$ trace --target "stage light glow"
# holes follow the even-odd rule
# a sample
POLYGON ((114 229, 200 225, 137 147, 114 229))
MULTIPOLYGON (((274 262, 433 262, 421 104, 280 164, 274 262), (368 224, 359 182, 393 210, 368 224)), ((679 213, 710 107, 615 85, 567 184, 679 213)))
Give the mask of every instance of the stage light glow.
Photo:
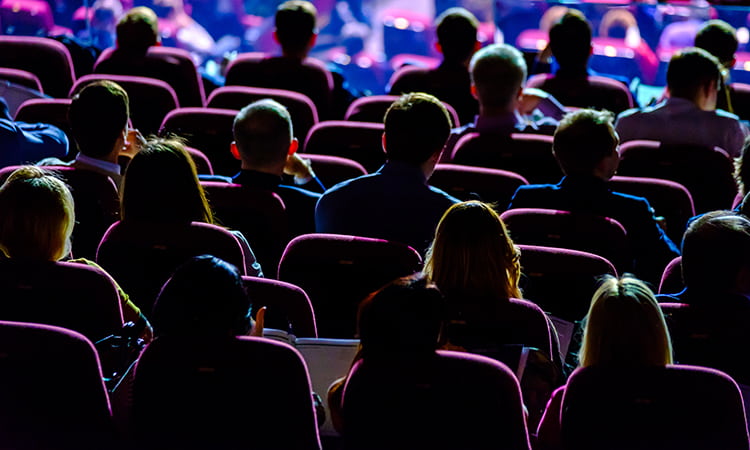
POLYGON ((398 17, 394 19, 393 23, 394 27, 401 30, 406 30, 409 26, 409 20, 403 17, 398 17))
POLYGON ((608 45, 604 47, 604 55, 608 57, 613 57, 617 56, 617 49, 613 46, 608 45))
POLYGON ((750 31, 745 27, 739 27, 736 34, 739 43, 741 44, 745 44, 749 42, 750 40, 750 31))

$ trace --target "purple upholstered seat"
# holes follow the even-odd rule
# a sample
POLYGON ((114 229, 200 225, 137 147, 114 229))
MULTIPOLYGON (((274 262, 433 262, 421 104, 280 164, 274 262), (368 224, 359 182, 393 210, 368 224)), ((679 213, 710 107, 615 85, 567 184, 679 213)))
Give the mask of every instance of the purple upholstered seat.
POLYGON ((24 70, 8 68, 0 68, 0 79, 4 80, 38 91, 39 93, 43 93, 43 88, 38 76, 30 72, 24 70))
MULTIPOLYGON (((384 117, 387 110, 394 101, 398 100, 400 96, 396 95, 374 95, 359 98, 354 100, 349 106, 344 116, 344 120, 366 122, 383 123, 384 117)), ((456 127, 460 125, 458 114, 453 106, 445 102, 442 103, 448 111, 451 118, 452 126, 456 127)))
POLYGON ((382 136, 385 125, 365 122, 341 121, 325 121, 317 124, 310 131, 304 146, 304 153, 308 153, 337 156, 351 159, 359 163, 370 173, 377 171, 387 159, 382 144, 382 136))
POLYGON ((302 157, 311 161, 313 169, 316 175, 327 189, 340 182, 367 174, 368 173, 361 164, 351 159, 342 157, 327 155, 322 155, 309 153, 301 154, 302 157))
POLYGON ((22 103, 17 110, 14 119, 18 121, 29 123, 46 123, 56 126, 65 132, 72 145, 74 140, 67 114, 71 103, 71 99, 63 98, 61 99, 29 99, 22 103))
POLYGON ((31 72, 39 78, 45 93, 56 98, 66 98, 76 78, 73 66, 72 58, 67 48, 61 43, 53 39, 33 36, 0 36, 0 67, 14 68, 31 72))
POLYGON ((678 256, 668 263, 663 272, 658 289, 658 294, 673 294, 681 292, 685 287, 684 282, 682 279, 682 269, 681 267, 682 257, 678 256))
POLYGON ((433 173, 429 180, 429 184, 438 188, 461 200, 479 199, 486 202, 496 203, 499 207, 504 208, 508 205, 516 190, 519 186, 529 184, 520 174, 503 170, 453 164, 437 164, 433 173))
POLYGON ((265 278, 242 276, 244 284, 256 310, 263 306, 267 307, 265 318, 265 327, 279 329, 290 332, 297 337, 317 337, 317 330, 315 316, 312 305, 305 291, 299 287, 286 282, 265 278))

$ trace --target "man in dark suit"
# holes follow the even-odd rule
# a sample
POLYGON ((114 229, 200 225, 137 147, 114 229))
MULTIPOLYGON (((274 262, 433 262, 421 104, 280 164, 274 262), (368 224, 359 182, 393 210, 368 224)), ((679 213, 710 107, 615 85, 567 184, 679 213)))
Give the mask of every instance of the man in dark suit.
POLYGON ((286 184, 282 178, 284 174, 295 177, 295 183, 302 184, 316 178, 308 161, 304 160, 296 153, 299 143, 293 135, 291 118, 287 109, 274 100, 267 99, 254 102, 241 110, 235 118, 233 126, 234 141, 231 146, 232 154, 241 161, 241 171, 232 178, 233 182, 248 187, 273 191, 281 197, 285 204, 289 218, 290 233, 294 236, 315 231, 314 216, 315 206, 320 194, 292 185, 286 184))
POLYGON ((646 199, 611 191, 606 183, 615 173, 619 163, 618 145, 619 141, 612 123, 613 117, 611 113, 587 109, 582 109, 564 116, 554 135, 553 148, 554 154, 565 176, 558 184, 520 186, 514 195, 508 208, 542 208, 592 214, 611 218, 621 223, 627 232, 631 252, 634 256, 634 271, 636 276, 653 283, 657 283, 666 264, 679 254, 679 250, 664 232, 654 217, 654 212, 646 199))

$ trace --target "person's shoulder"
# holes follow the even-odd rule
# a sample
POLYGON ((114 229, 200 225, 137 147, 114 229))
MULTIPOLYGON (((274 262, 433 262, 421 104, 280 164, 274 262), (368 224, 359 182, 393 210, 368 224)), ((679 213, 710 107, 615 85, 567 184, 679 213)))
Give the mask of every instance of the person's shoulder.
POLYGON ((651 214, 652 210, 651 206, 647 199, 643 197, 633 195, 615 191, 610 191, 611 195, 611 200, 614 205, 616 205, 617 209, 627 209, 634 212, 639 211, 651 214))
POLYGON ((722 109, 717 109, 713 111, 713 114, 718 117, 731 121, 737 121, 737 122, 741 119, 737 115, 722 109))
POLYGON ((342 192, 347 192, 352 189, 356 189, 361 186, 365 186, 376 181, 379 175, 378 173, 372 173, 340 182, 325 191, 321 196, 321 198, 329 198, 338 195, 342 192))
POLYGON ((462 201, 456 198, 439 188, 429 185, 428 186, 429 191, 433 193, 437 199, 443 200, 449 204, 454 204, 462 201))
POLYGON ((295 186, 284 184, 279 184, 278 188, 280 192, 286 192, 302 197, 307 197, 317 199, 323 194, 316 192, 297 186, 295 186))

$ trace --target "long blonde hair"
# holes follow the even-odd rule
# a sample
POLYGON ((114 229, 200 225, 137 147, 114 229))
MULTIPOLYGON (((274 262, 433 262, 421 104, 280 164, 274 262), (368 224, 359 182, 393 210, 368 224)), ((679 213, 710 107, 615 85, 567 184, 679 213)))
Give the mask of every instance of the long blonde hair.
POLYGON ((446 295, 456 292, 469 293, 480 298, 522 298, 518 285, 520 274, 520 253, 513 243, 502 220, 490 205, 477 201, 468 201, 453 205, 443 215, 437 227, 434 239, 427 253, 424 272, 446 295))
POLYGON ((584 367, 598 365, 637 366, 664 366, 673 362, 671 341, 664 317, 652 291, 641 281, 628 275, 618 279, 610 275, 605 278, 595 293, 587 316, 579 358, 579 366, 584 367))

